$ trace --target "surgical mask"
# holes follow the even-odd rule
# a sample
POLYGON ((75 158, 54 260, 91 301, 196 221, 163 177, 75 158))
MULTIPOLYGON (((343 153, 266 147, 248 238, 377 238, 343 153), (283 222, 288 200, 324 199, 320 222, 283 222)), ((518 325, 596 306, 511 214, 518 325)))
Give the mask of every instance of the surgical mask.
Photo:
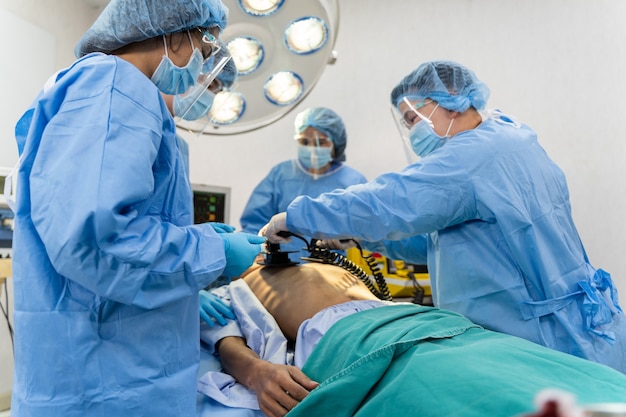
POLYGON ((165 54, 156 70, 152 76, 151 79, 160 91, 166 94, 174 95, 183 93, 193 86, 201 72, 203 64, 203 56, 199 49, 194 47, 190 34, 189 38, 193 48, 193 52, 187 65, 183 67, 176 66, 171 60, 168 55, 165 34, 163 38, 165 49, 165 54))
POLYGON ((190 121, 199 119, 207 114, 211 108, 216 94, 201 85, 202 90, 199 95, 191 93, 183 96, 179 95, 174 96, 174 115, 190 121))
POLYGON ((298 157, 303 166, 308 169, 318 169, 323 167, 329 163, 332 159, 332 147, 324 147, 310 146, 298 145, 298 157))
POLYGON ((412 149, 418 156, 423 157, 427 156, 435 150, 441 147, 446 143, 449 136, 448 134, 452 126, 454 119, 451 120, 445 135, 442 137, 435 133, 432 122, 430 119, 439 106, 438 103, 437 105, 428 118, 421 116, 421 120, 413 126, 409 132, 409 137, 412 149))

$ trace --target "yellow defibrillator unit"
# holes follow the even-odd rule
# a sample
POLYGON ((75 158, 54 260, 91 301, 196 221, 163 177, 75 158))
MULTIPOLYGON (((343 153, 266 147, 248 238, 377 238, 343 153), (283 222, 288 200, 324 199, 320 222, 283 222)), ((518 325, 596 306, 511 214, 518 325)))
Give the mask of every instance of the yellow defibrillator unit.
POLYGON ((432 305, 432 295, 429 276, 426 265, 414 265, 401 260, 396 260, 388 258, 379 253, 363 251, 363 257, 358 248, 351 248, 346 251, 346 258, 366 271, 368 271, 370 266, 364 257, 368 257, 371 265, 373 259, 376 261, 376 265, 384 277, 392 297, 396 299, 410 298, 414 302, 425 305, 432 305))

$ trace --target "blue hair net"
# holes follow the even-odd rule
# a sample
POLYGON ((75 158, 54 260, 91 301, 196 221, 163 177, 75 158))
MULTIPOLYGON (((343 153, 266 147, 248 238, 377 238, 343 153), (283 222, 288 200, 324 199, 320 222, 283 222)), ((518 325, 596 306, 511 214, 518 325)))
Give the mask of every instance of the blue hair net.
POLYGON ((330 109, 321 107, 307 109, 297 115, 294 123, 297 134, 302 132, 308 127, 314 128, 327 135, 334 145, 334 161, 345 161, 345 149, 347 142, 347 135, 344 124, 340 116, 330 109))
POLYGON ((75 48, 75 56, 81 57, 92 52, 102 52, 109 53, 128 44, 172 33, 200 27, 206 28, 219 27, 222 31, 227 24, 228 8, 219 0, 111 0, 93 24, 83 36, 75 48))
POLYGON ((391 92, 391 101, 394 106, 398 106, 399 102, 405 97, 412 100, 422 100, 428 98, 437 101, 440 106, 449 110, 463 112, 470 107, 480 110, 484 108, 491 92, 486 84, 479 80, 471 70, 455 62, 449 61, 433 61, 421 64, 418 68, 404 78, 391 92))

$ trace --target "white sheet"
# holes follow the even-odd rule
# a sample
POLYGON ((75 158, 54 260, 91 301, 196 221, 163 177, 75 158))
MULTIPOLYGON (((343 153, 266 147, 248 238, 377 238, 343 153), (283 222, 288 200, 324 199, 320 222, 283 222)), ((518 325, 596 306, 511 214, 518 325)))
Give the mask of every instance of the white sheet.
POLYGON ((215 412, 221 405, 227 412, 229 407, 241 413, 242 409, 259 410, 255 393, 236 381, 232 376, 222 372, 218 357, 215 356, 214 346, 217 341, 228 336, 239 336, 245 338, 249 347, 263 359, 272 363, 302 366, 317 343, 329 328, 340 319, 356 312, 390 304, 391 302, 375 300, 357 300, 330 307, 317 313, 314 317, 304 322, 299 328, 295 350, 295 356, 288 348, 287 340, 274 319, 258 300, 254 294, 243 280, 237 280, 226 286, 211 291, 230 304, 238 320, 230 322, 225 326, 210 327, 204 323, 201 332, 201 339, 203 347, 200 377, 198 381, 198 392, 209 399, 200 401, 204 413, 215 412))
MULTIPOLYGON (((214 344, 225 336, 240 336, 245 338, 249 347, 263 359, 272 363, 281 364, 293 364, 293 354, 288 352, 286 339, 275 320, 265 309, 243 280, 235 280, 228 286, 221 287, 211 292, 220 296, 230 304, 237 318, 237 322, 231 320, 225 327, 218 326, 210 327, 204 324, 201 330, 201 341, 206 344, 208 354, 214 354, 214 344)), ((234 378, 225 373, 210 370, 199 378, 197 386, 199 392, 226 406, 258 410, 258 403, 255 393, 244 386, 236 382, 234 378)))

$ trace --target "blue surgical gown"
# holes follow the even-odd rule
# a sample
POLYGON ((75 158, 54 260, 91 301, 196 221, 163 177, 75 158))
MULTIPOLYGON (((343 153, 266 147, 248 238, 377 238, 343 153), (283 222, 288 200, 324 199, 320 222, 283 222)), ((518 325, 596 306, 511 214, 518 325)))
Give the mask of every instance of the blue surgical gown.
POLYGON ((192 194, 175 135, 175 125, 155 85, 132 65, 117 57, 96 53, 82 58, 57 76, 56 82, 41 93, 17 124, 16 133, 21 159, 18 181, 13 258, 15 302, 15 370, 11 415, 58 417, 108 416, 187 417, 195 415, 196 383, 199 355, 199 310, 198 291, 218 277, 225 266, 224 243, 209 225, 192 225, 192 194))
POLYGON ((427 262, 435 306, 460 313, 486 328, 518 336, 561 351, 602 363, 626 373, 626 321, 618 303, 618 295, 609 274, 592 266, 588 260, 573 221, 565 175, 540 147, 534 130, 495 112, 475 129, 457 134, 444 146, 398 173, 384 174, 369 183, 322 195, 317 199, 304 197, 296 199, 287 209, 287 226, 292 232, 308 234, 318 238, 361 238, 366 249, 379 251, 392 258, 419 264, 427 262))
MULTIPOLYGON (((289 204, 297 197, 301 195, 316 197, 322 193, 345 188, 351 185, 365 183, 366 179, 362 174, 345 164, 333 162, 331 168, 327 173, 315 176, 305 170, 297 160, 291 160, 282 162, 273 167, 269 173, 256 187, 253 191, 242 214, 240 221, 243 232, 256 234, 263 226, 267 224, 273 215, 285 211, 289 204)), ((292 237, 292 243, 281 245, 281 251, 291 252, 289 256, 291 261, 298 262, 300 257, 310 256, 308 252, 303 249, 306 245, 302 240, 292 237)), ((310 236, 306 235, 303 238, 310 242, 310 236)))

